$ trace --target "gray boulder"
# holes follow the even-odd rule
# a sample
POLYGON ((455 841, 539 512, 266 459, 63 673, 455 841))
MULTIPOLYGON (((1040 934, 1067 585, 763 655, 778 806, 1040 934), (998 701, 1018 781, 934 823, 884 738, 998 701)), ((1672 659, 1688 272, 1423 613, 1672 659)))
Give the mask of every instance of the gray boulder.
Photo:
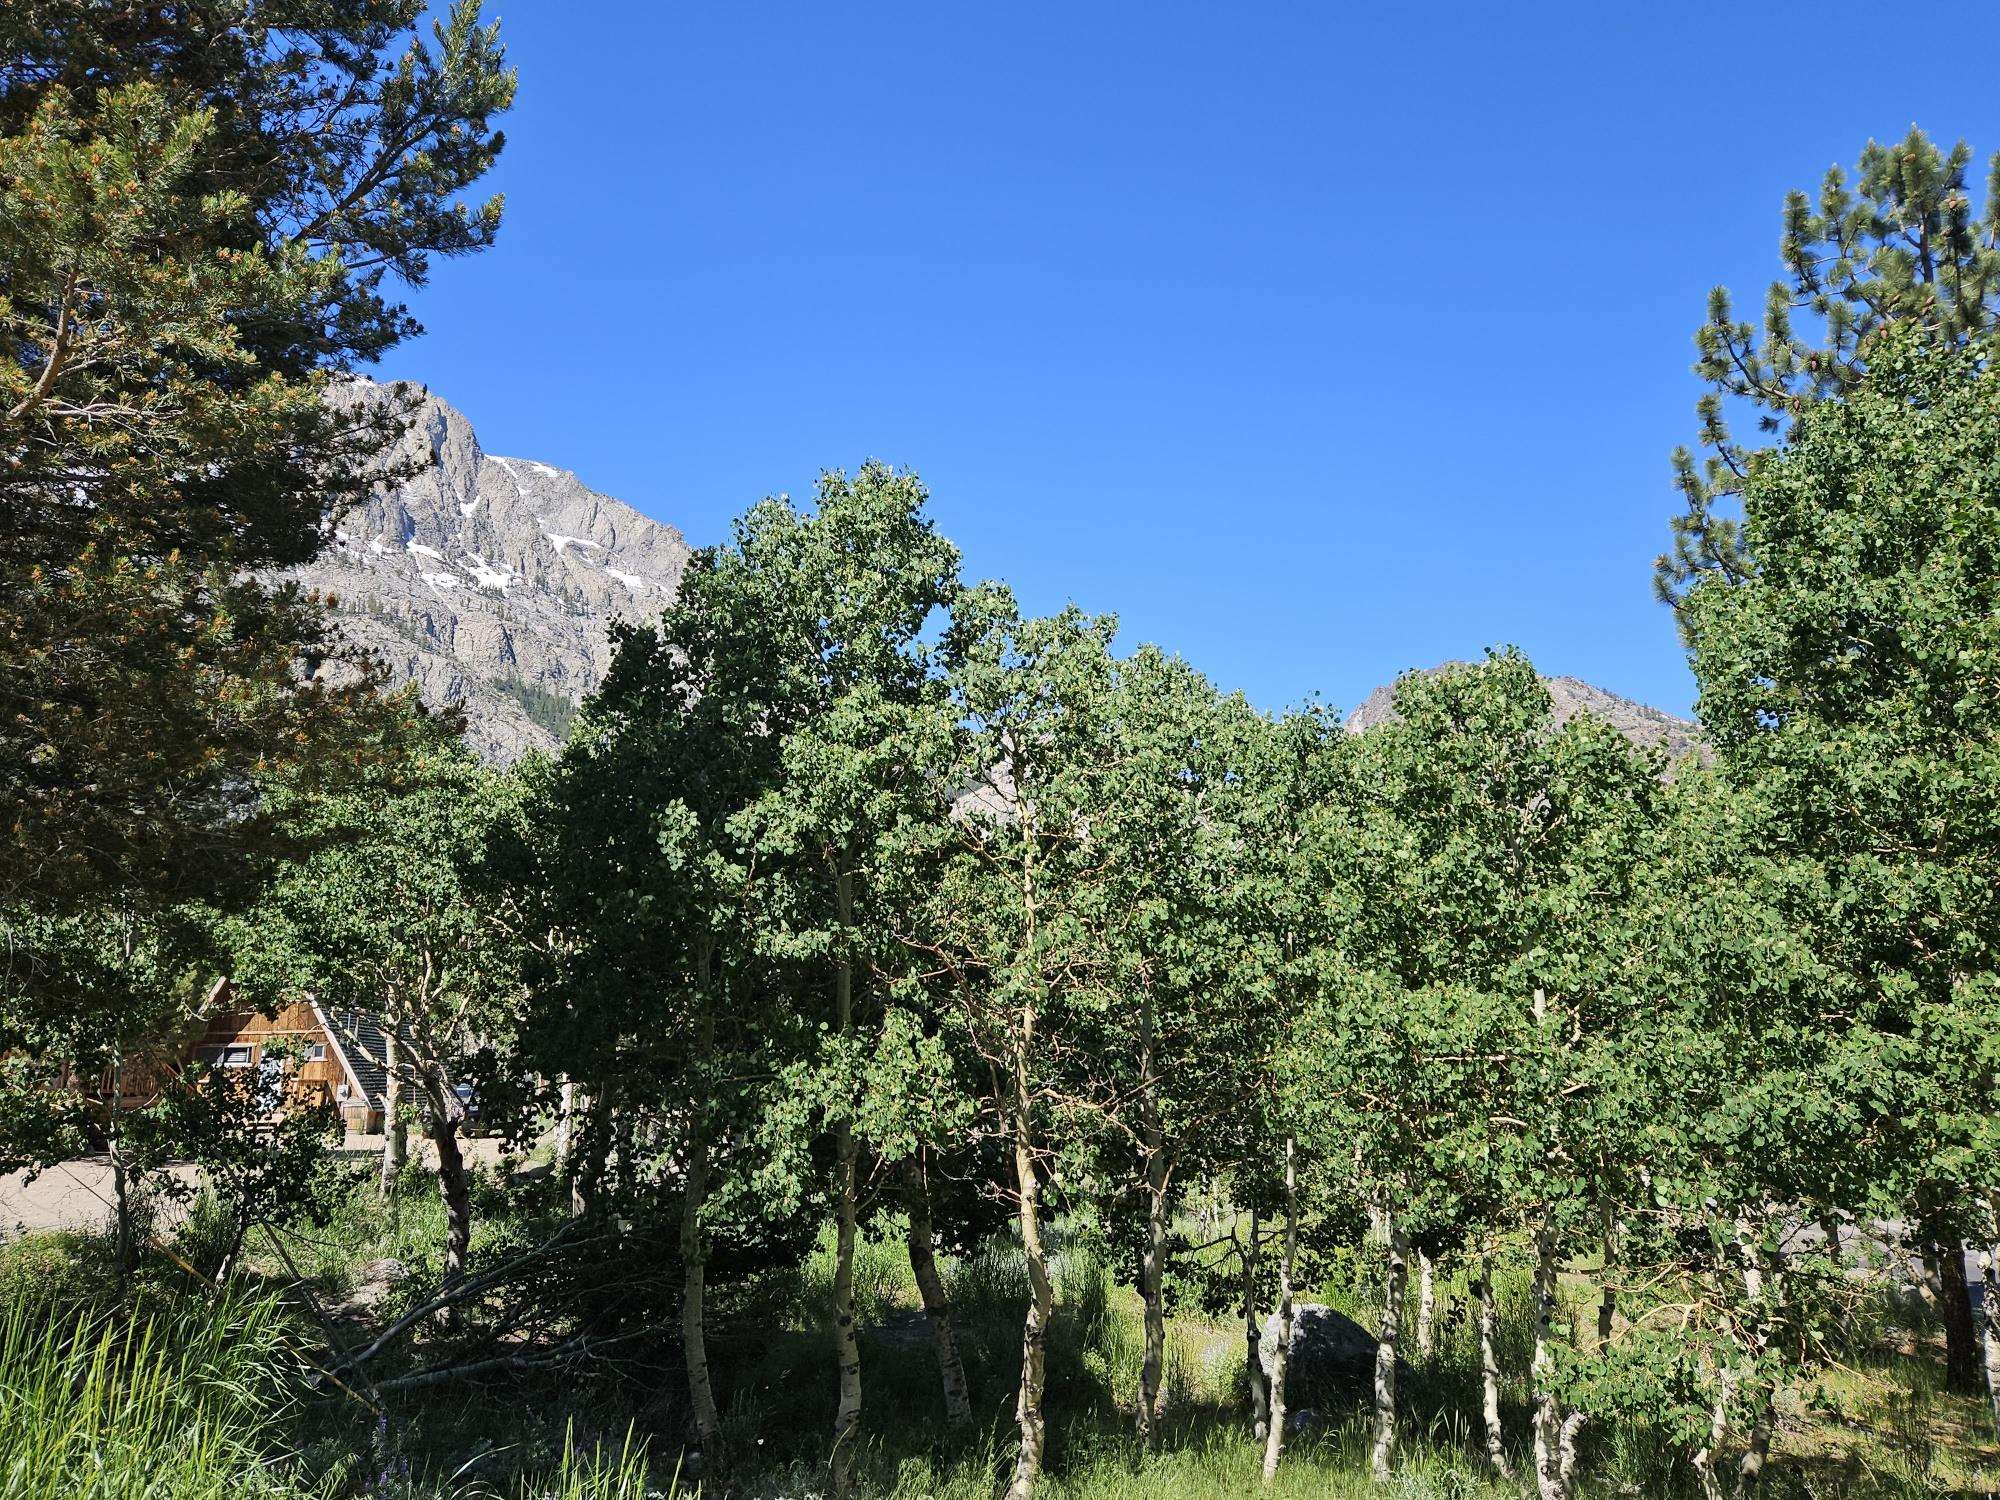
MULTIPOLYGON (((1351 1319, 1324 1304, 1295 1304, 1293 1333, 1287 1376, 1287 1405, 1295 1411, 1359 1399, 1371 1391, 1379 1341, 1351 1319)), ((1267 1380, 1273 1373, 1281 1332, 1280 1318, 1274 1313, 1266 1322, 1259 1348, 1259 1359, 1267 1380)))

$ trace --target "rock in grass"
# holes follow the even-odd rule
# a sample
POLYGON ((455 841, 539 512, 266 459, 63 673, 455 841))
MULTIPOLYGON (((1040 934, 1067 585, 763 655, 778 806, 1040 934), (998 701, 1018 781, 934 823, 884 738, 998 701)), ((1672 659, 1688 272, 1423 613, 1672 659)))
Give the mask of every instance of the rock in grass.
MULTIPOLYGON (((1287 1404, 1295 1410, 1362 1399, 1371 1391, 1378 1344, 1376 1339, 1352 1319, 1326 1305, 1306 1303, 1294 1307, 1294 1325, 1287 1379, 1287 1404)), ((1267 1380, 1273 1372, 1281 1333, 1280 1318, 1274 1313, 1266 1322, 1259 1348, 1259 1359, 1267 1380)))

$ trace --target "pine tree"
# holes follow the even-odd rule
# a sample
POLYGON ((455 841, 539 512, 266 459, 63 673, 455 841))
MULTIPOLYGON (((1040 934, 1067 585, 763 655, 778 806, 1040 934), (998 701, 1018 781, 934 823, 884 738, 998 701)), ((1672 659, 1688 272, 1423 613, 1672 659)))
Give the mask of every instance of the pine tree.
POLYGON ((1697 404, 1700 458, 1680 447, 1671 459, 1685 510, 1672 518, 1672 548, 1656 560, 1656 587, 1662 599, 1679 605, 1696 579, 1711 572, 1738 579, 1755 570, 1757 559, 1731 506, 1770 449, 1736 434, 1731 415, 1740 408, 1766 444, 1787 441, 1814 404, 1850 393, 1866 374, 1868 336, 1891 323, 1913 322, 1953 345, 1973 340, 1991 328, 2000 309, 2000 153, 1990 165, 1984 209, 1976 213, 1966 184, 1973 153, 1962 140, 1945 153, 1915 126, 1901 142, 1885 146, 1871 141, 1863 151, 1852 184, 1840 166, 1829 168, 1816 201, 1796 189, 1786 197, 1781 251, 1786 274, 1768 287, 1761 327, 1737 317, 1726 288, 1712 289, 1707 318, 1696 332, 1696 373, 1710 387, 1697 404))
POLYGON ((489 122, 514 93, 496 35, 469 2, 456 5, 429 42, 408 41, 423 8, 417 0, 345 0, 309 7, 241 0, 140 7, 29 0, 0 11, 0 815, 0 904, 31 886, 38 903, 156 902, 212 888, 263 827, 243 789, 259 777, 327 757, 346 723, 372 724, 368 674, 342 689, 306 679, 335 646, 313 600, 249 581, 249 571, 304 562, 328 536, 328 515, 365 488, 396 423, 326 402, 330 377, 393 346, 416 326, 389 295, 393 280, 420 283, 434 256, 477 251, 493 239, 500 203, 467 209, 454 198, 488 168, 502 141, 489 122))

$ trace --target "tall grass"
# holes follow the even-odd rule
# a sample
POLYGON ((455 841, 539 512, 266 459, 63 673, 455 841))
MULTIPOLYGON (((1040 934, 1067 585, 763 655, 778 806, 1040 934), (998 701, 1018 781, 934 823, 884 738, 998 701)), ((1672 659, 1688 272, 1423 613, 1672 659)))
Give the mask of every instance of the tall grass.
MULTIPOLYGON (((351 1400, 304 1397, 303 1364, 320 1331, 258 1286, 259 1266, 223 1295, 191 1294, 187 1274, 163 1260, 135 1279, 137 1303, 118 1299, 98 1240, 54 1237, 0 1248, 0 1500, 223 1500, 648 1500, 695 1490, 674 1472, 682 1422, 675 1351, 663 1345, 631 1374, 472 1383, 391 1400, 391 1419, 377 1434, 351 1400)), ((1243 1410, 1242 1329, 1178 1310, 1168 1319, 1162 1452, 1143 1452, 1130 1419, 1143 1341, 1138 1300, 1090 1239, 1058 1239, 1056 1316, 1049 1333, 1049 1500, 1195 1500, 1232 1495, 1456 1500, 1519 1495, 1490 1479, 1479 1439, 1476 1343, 1460 1274, 1442 1280, 1437 1347, 1428 1359, 1410 1353, 1394 1482, 1378 1488, 1367 1479, 1366 1411, 1331 1399, 1299 1424, 1274 1488, 1264 1490, 1243 1410)), ((863 1493, 878 1500, 988 1500, 1010 1460, 1026 1278, 1018 1245, 1005 1235, 944 1266, 976 1409, 970 1430, 947 1429, 934 1361, 896 1225, 888 1224, 858 1248, 856 1275, 869 1420, 862 1457, 863 1493)), ((710 1352, 725 1411, 725 1440, 703 1453, 707 1493, 772 1499, 823 1495, 834 1386, 825 1335, 832 1267, 830 1238, 801 1266, 774 1278, 766 1301, 716 1321, 710 1352)), ((1846 1420, 1822 1422, 1811 1407, 1788 1405, 1766 1491, 1772 1500, 1922 1500, 1996 1492, 1979 1404, 1938 1389, 1932 1354, 1886 1357, 1879 1352, 1838 1389, 1846 1420)), ((398 1209, 357 1187, 331 1226, 294 1237, 306 1275, 336 1289, 354 1280, 353 1262, 389 1253, 423 1265, 439 1232, 432 1195, 417 1188, 398 1209)), ((1587 1429, 1587 1496, 1687 1496, 1685 1467, 1662 1432, 1625 1420, 1587 1429)), ((1516 1458, 1526 1438, 1526 1374, 1535 1317, 1525 1271, 1510 1265, 1499 1275, 1503 1403, 1516 1458)), ((1355 1256, 1311 1294, 1375 1317, 1370 1265, 1355 1256)), ((496 1209, 490 1234, 519 1231, 496 1209)), ((382 1319, 393 1308, 371 1303, 355 1315, 382 1319)), ((198 1246, 200 1223, 183 1232, 183 1250, 198 1246)))
POLYGON ((0 1257, 0 1496, 8 1500, 324 1500, 357 1492, 377 1500, 659 1500, 680 1492, 674 1475, 663 1486, 649 1479, 646 1443, 632 1430, 620 1441, 582 1441, 572 1425, 559 1453, 491 1477, 411 1465, 394 1456, 370 1458, 369 1423, 350 1421, 345 1407, 316 1414, 336 1424, 307 1446, 295 1440, 315 1425, 305 1403, 300 1333, 279 1297, 239 1284, 210 1297, 149 1277, 129 1301, 86 1274, 95 1259, 91 1240, 51 1240, 10 1245, 0 1257))
MULTIPOLYGON (((852 1267, 854 1312, 858 1324, 864 1327, 881 1321, 895 1312, 915 1306, 918 1298, 906 1248, 899 1233, 862 1234, 857 1240, 852 1267)), ((825 1330, 830 1337, 834 1322, 834 1288, 836 1264, 835 1230, 830 1224, 823 1229, 799 1275, 793 1314, 804 1328, 825 1330)))
POLYGON ((576 1445, 573 1427, 566 1432, 562 1460, 556 1471, 546 1480, 521 1479, 516 1487, 514 1500, 670 1500, 681 1492, 677 1474, 664 1490, 651 1487, 645 1448, 630 1431, 617 1451, 601 1448, 582 1450, 576 1445))
POLYGON ((0 1493, 19 1500, 259 1500, 313 1494, 313 1486, 299 1484, 267 1446, 285 1397, 283 1335, 276 1304, 267 1298, 229 1296, 214 1305, 186 1303, 127 1320, 92 1312, 50 1316, 40 1298, 14 1297, 0 1311, 0 1493))

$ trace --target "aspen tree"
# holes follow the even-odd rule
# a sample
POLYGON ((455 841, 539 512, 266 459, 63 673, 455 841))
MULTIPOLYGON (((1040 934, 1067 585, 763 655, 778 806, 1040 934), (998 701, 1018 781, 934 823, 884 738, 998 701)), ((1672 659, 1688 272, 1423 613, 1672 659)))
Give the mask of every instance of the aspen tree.
MULTIPOLYGON (((733 546, 715 550, 707 583, 735 633, 777 755, 772 783, 737 816, 742 838, 768 872, 766 892, 774 918, 759 934, 772 956, 819 969, 824 983, 815 1011, 825 1026, 816 1057, 790 1080, 832 1140, 834 1162, 830 1187, 835 1223, 834 1310, 838 1400, 832 1439, 832 1479, 837 1496, 853 1493, 855 1460, 862 1443, 863 1391, 853 1292, 854 1259, 875 1154, 907 1155, 934 1070, 946 1066, 918 1020, 898 1006, 883 982, 912 893, 898 888, 903 829, 935 812, 939 786, 953 773, 949 694, 925 641, 958 594, 957 553, 923 514, 928 495, 916 477, 871 461, 853 476, 822 474, 811 512, 768 499, 741 518, 733 546)), ((730 661, 718 660, 717 681, 730 683, 730 661)))
POLYGON ((1253 895, 1246 844, 1253 835, 1246 787, 1264 726, 1240 698, 1226 698, 1184 662, 1143 646, 1114 665, 1106 722, 1114 759, 1089 829, 1106 877, 1092 889, 1103 906, 1087 914, 1107 957, 1109 978, 1070 1049, 1070 1084, 1081 1122, 1094 1133, 1120 1200, 1141 1205, 1129 1218, 1113 1203, 1114 1237, 1134 1236, 1144 1339, 1134 1419, 1142 1446, 1156 1444, 1165 1356, 1165 1289, 1170 1231, 1187 1181, 1223 1166, 1236 1147, 1235 1117, 1266 1071, 1273 1023, 1271 986, 1251 955, 1245 912, 1253 895))
POLYGON ((770 782, 777 752, 759 725, 755 694, 716 687, 716 662, 732 639, 696 568, 675 603, 654 622, 620 628, 613 665, 555 764, 534 768, 515 882, 526 891, 537 941, 527 961, 529 1000, 523 1044, 546 1076, 561 1077, 559 1128, 567 1172, 592 1213, 604 1208, 602 1161, 614 1132, 633 1142, 641 1120, 672 1144, 651 1170, 678 1182, 682 1352, 697 1456, 717 1439, 721 1419, 707 1357, 706 1316, 708 1246, 715 1198, 758 1103, 743 1059, 760 1054, 767 1064, 787 1055, 787 1036, 767 1012, 754 946, 759 894, 754 862, 729 824, 770 782))
MULTIPOLYGON (((1347 866, 1351 887, 1348 950, 1369 979, 1337 1019, 1345 1055, 1334 1073, 1346 1083, 1367 1191, 1402 1240, 1391 1261, 1407 1259, 1406 1246, 1484 1248, 1497 1236, 1520 1232, 1541 1248, 1546 1280, 1608 1196, 1618 1200, 1629 1185, 1604 1173, 1603 1133, 1632 1118, 1631 1087, 1615 1065, 1634 992, 1621 975, 1635 882, 1659 825, 1653 804, 1661 767, 1605 725, 1581 717, 1556 725, 1547 692, 1523 657, 1510 652, 1399 681, 1393 719, 1367 733, 1347 866)), ((1561 1456, 1536 1470, 1547 1500, 1571 1493, 1580 1413, 1558 1411, 1570 1356, 1553 1348, 1553 1324, 1533 1366, 1540 1433, 1561 1456)), ((1488 1453, 1503 1466, 1496 1400, 1488 1400, 1488 1453)))
POLYGON ((344 1049, 381 1069, 391 1065, 431 1144, 446 1227, 444 1270, 447 1283, 466 1272, 472 1233, 470 1178, 461 1143, 472 1093, 483 1116, 500 1124, 509 1106, 511 1080, 505 1069, 520 986, 520 950, 507 914, 482 886, 482 871, 497 830, 514 812, 518 786, 479 765, 456 743, 440 743, 374 775, 363 789, 334 796, 304 796, 289 814, 316 834, 315 852, 280 869, 257 912, 260 940, 246 957, 250 981, 288 1002, 316 999, 344 1049))
MULTIPOLYGON (((1338 1144, 1314 1132, 1322 1121, 1321 1026, 1335 994, 1334 944, 1339 931, 1346 853, 1342 799, 1348 795, 1353 742, 1331 712, 1314 704, 1266 725, 1249 760, 1241 839, 1243 897, 1237 920, 1247 928, 1243 962, 1262 970, 1261 989, 1267 994, 1261 1038, 1263 1107, 1247 1111, 1239 1174, 1250 1184, 1260 1183, 1282 1215, 1276 1257, 1279 1333, 1268 1390, 1256 1381, 1266 1419, 1262 1433, 1264 1483, 1272 1483, 1282 1460, 1301 1216, 1307 1194, 1302 1191, 1301 1140, 1310 1163, 1321 1154, 1338 1157, 1338 1144)), ((1304 1179, 1324 1184, 1324 1170, 1304 1179)))
POLYGON ((1100 921, 1112 877, 1091 823, 1104 806, 1117 758, 1110 719, 1115 691, 1114 622, 1071 611, 1046 619, 1023 619, 1006 589, 985 584, 959 600, 944 655, 962 740, 959 777, 946 789, 941 808, 947 833, 931 892, 909 941, 945 977, 959 1046, 977 1062, 981 1111, 1010 1156, 1012 1198, 1029 1284, 1015 1412, 1018 1441, 1007 1489, 1008 1500, 1027 1500, 1041 1480, 1047 1441, 1047 1348, 1054 1290, 1048 1250, 1049 1190, 1060 1187, 1060 1163, 1080 1164, 1091 1136, 1071 1103, 1060 1058, 1100 1012, 1114 968, 1100 921))
POLYGON ((932 1332, 948 1425, 957 1428, 966 1426, 972 1419, 971 1401, 948 1293, 936 1261, 936 1243, 928 1168, 928 1153, 921 1151, 906 1162, 904 1202, 907 1219, 906 1241, 912 1272, 932 1332))

